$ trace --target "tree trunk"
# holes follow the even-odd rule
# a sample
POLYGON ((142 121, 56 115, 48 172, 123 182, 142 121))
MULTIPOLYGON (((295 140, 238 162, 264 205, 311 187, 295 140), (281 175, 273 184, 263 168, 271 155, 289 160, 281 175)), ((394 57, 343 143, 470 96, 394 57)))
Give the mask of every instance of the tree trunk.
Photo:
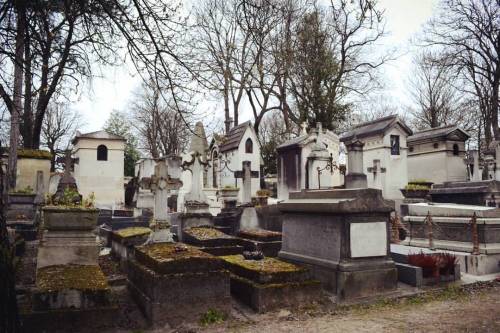
POLYGON ((24 4, 22 1, 18 3, 17 10, 16 44, 14 70, 13 104, 13 111, 11 115, 10 143, 8 165, 8 190, 14 190, 16 186, 17 164, 17 153, 19 141, 19 127, 20 113, 22 109, 23 72, 24 39, 24 35, 26 23, 26 14, 24 4))
POLYGON ((225 123, 225 131, 227 135, 231 127, 231 123, 229 107, 229 76, 227 72, 227 70, 224 75, 224 90, 223 94, 224 100, 225 123))
POLYGON ((19 332, 20 325, 19 321, 15 285, 14 253, 8 235, 6 224, 6 218, 5 214, 7 209, 7 185, 6 176, 3 172, 3 168, 0 161, 0 332, 19 332))

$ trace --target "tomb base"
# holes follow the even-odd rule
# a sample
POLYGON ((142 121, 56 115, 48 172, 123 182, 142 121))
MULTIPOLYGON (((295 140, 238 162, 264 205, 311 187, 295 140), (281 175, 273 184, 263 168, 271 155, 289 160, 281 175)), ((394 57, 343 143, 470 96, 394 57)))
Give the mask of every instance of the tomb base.
POLYGON ((307 266, 315 278, 322 282, 324 288, 336 294, 339 300, 350 300, 369 297, 395 290, 397 286, 397 270, 390 256, 389 243, 389 223, 390 213, 393 209, 393 202, 384 200, 380 190, 370 189, 349 189, 345 190, 315 190, 290 193, 290 199, 277 205, 283 213, 283 245, 278 257, 307 266))
POLYGON ((92 309, 100 307, 105 307, 110 305, 109 296, 110 291, 107 282, 106 278, 99 267, 95 265, 55 265, 37 269, 36 288, 33 294, 33 310, 38 311, 42 311, 66 309, 92 309))
POLYGON ((231 292, 234 296, 257 312, 261 313, 285 307, 297 307, 310 305, 312 302, 320 301, 322 297, 321 286, 319 281, 310 279, 308 270, 298 266, 273 258, 266 258, 258 261, 250 260, 246 260, 240 255, 221 257, 226 260, 227 266, 231 273, 231 292))
POLYGON ((229 274, 224 268, 224 261, 190 246, 178 243, 159 243, 137 247, 135 253, 135 259, 129 262, 128 277, 128 288, 132 296, 151 325, 161 326, 167 323, 175 326, 184 322, 195 322, 200 320, 201 316, 211 310, 228 313, 231 305, 229 283, 229 274))
POLYGON ((261 251, 267 257, 277 257, 281 249, 282 243, 281 238, 282 236, 280 232, 276 232, 260 229, 254 230, 240 230, 238 233, 239 241, 246 251, 261 251))
POLYGON ((240 240, 234 237, 219 231, 216 227, 207 226, 205 227, 195 227, 184 229, 183 232, 184 242, 191 245, 199 247, 203 251, 211 254, 217 256, 240 254, 243 252, 243 246, 239 245, 240 240))

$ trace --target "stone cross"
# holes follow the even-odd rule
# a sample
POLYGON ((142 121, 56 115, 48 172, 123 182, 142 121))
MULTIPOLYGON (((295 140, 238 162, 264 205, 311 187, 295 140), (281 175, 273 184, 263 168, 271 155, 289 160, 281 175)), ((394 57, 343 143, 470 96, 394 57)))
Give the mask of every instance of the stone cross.
POLYGON ((301 123, 300 128, 301 126, 301 131, 300 135, 303 136, 301 135, 305 135, 309 134, 307 132, 308 125, 306 121, 305 121, 301 123))
POLYGON ((163 159, 158 161, 155 167, 155 174, 151 177, 149 186, 145 181, 143 184, 146 188, 149 187, 154 194, 154 219, 158 221, 166 221, 168 217, 168 208, 167 203, 170 191, 179 189, 182 184, 178 179, 174 179, 170 178, 169 174, 169 170, 166 161, 163 159))
POLYGON ((386 173, 386 168, 380 166, 380 160, 376 159, 374 160, 373 161, 373 166, 367 168, 367 170, 368 172, 373 174, 373 181, 377 188, 379 188, 379 184, 377 184, 381 181, 381 177, 377 177, 378 174, 386 173))
POLYGON ((172 179, 169 174, 169 169, 165 159, 160 159, 155 166, 155 172, 149 181, 149 184, 145 181, 143 185, 150 188, 154 195, 154 222, 152 226, 153 231, 146 243, 150 243, 173 242, 173 237, 170 231, 170 224, 168 221, 168 198, 171 190, 175 190, 180 188, 182 184, 178 179, 172 179))
POLYGON ((242 202, 243 204, 251 202, 252 193, 251 192, 251 178, 259 178, 259 171, 251 171, 251 161, 243 161, 242 166, 242 170, 236 171, 234 173, 234 178, 242 178, 242 202))

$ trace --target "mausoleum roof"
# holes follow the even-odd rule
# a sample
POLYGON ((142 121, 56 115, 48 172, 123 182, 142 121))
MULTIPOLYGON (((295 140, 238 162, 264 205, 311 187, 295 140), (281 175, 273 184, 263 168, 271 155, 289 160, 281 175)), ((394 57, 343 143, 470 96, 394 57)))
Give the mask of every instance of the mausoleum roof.
POLYGON ((99 130, 101 131, 97 131, 83 134, 78 132, 77 133, 75 137, 72 141, 73 145, 74 143, 75 145, 78 140, 83 138, 88 139, 111 140, 115 140, 126 141, 124 137, 113 134, 110 133, 103 130, 99 130))
MULTIPOLYGON (((316 141, 318 133, 318 128, 313 128, 310 133, 299 136, 288 140, 277 147, 276 149, 279 150, 289 149, 297 147, 301 147, 306 145, 311 142, 316 141)), ((322 130, 322 136, 327 136, 330 140, 338 142, 338 136, 330 130, 322 130)))
POLYGON ((247 127, 252 125, 250 121, 245 122, 240 124, 230 129, 226 135, 220 139, 221 142, 219 146, 219 149, 221 153, 236 149, 239 147, 240 142, 243 137, 247 127))
POLYGON ((399 125, 408 135, 412 135, 412 130, 400 119, 398 115, 391 115, 386 117, 381 118, 354 126, 352 129, 344 133, 340 137, 340 141, 344 142, 350 141, 355 137, 359 139, 384 133, 395 125, 399 125))
POLYGON ((440 127, 428 129, 414 133, 413 135, 408 137, 407 142, 410 143, 414 143, 419 141, 423 141, 431 139, 443 138, 445 139, 447 138, 458 141, 466 141, 471 136, 467 132, 463 130, 456 125, 448 125, 440 127))

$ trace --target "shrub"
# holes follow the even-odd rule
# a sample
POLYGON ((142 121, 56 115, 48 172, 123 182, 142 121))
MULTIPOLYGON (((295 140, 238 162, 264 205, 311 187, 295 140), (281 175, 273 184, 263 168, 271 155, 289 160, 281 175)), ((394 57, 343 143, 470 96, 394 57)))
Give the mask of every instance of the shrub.
POLYGON ((438 269, 436 257, 432 255, 425 254, 422 252, 418 254, 412 254, 408 255, 408 264, 413 266, 422 267, 422 273, 424 278, 432 277, 437 275, 439 271, 438 269))

